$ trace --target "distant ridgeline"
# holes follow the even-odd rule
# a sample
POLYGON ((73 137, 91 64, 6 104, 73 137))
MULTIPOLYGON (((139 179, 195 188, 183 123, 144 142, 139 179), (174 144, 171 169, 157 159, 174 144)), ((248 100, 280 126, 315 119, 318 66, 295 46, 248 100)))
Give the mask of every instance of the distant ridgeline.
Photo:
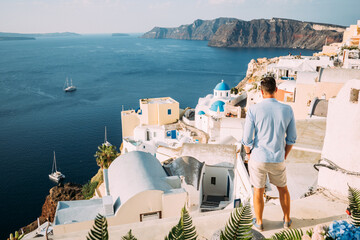
POLYGON ((14 37, 0 36, 0 41, 5 41, 20 40, 35 40, 35 38, 31 37, 14 37))
POLYGON ((188 25, 182 25, 176 28, 167 28, 155 27, 150 31, 144 34, 142 38, 165 38, 189 40, 209 40, 208 46, 217 47, 258 47, 291 48, 298 48, 320 50, 325 43, 329 44, 335 42, 341 42, 346 27, 337 25, 320 23, 306 22, 296 20, 276 18, 268 19, 257 19, 249 21, 245 21, 233 18, 218 18, 213 20, 197 20, 193 23, 188 25))
POLYGON ((58 33, 53 33, 35 34, 30 34, 12 33, 0 32, 0 41, 13 40, 35 40, 37 36, 38 37, 59 37, 76 36, 80 36, 80 34, 68 32, 58 33))

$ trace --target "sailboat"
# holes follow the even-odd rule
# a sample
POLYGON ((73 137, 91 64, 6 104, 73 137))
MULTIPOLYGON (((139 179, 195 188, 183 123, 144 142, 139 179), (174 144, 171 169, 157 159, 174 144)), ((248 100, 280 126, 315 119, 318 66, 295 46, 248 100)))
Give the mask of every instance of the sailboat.
POLYGON ((54 158, 52 168, 52 172, 53 173, 49 174, 49 178, 54 181, 59 182, 60 180, 65 178, 65 175, 63 174, 59 171, 57 171, 56 161, 55 152, 54 150, 54 158))
POLYGON ((111 143, 107 141, 107 130, 105 125, 105 132, 104 143, 103 144, 109 147, 109 146, 113 146, 112 145, 111 143))
POLYGON ((70 83, 69 85, 69 81, 67 77, 64 85, 64 91, 67 92, 71 92, 76 90, 76 87, 73 85, 72 80, 73 79, 70 79, 70 83))

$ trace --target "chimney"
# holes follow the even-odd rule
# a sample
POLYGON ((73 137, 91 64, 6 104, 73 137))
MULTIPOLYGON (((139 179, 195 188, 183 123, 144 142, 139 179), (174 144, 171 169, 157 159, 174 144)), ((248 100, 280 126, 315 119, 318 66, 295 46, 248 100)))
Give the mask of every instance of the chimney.
POLYGON ((105 216, 113 215, 114 214, 114 210, 112 196, 105 196, 102 198, 104 213, 105 216))
POLYGON ((105 190, 106 196, 110 196, 109 184, 108 175, 108 169, 105 169, 104 167, 103 172, 103 177, 105 186, 105 190))

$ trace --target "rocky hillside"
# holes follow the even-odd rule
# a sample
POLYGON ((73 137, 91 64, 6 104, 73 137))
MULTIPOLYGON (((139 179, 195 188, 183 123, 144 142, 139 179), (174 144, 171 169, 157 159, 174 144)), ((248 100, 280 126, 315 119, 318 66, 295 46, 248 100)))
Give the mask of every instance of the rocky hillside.
POLYGON ((177 28, 164 28, 156 27, 142 36, 145 38, 165 38, 195 40, 209 40, 208 46, 219 47, 266 47, 289 48, 300 48, 320 50, 325 43, 342 42, 342 37, 345 27, 336 25, 297 21, 297 20, 275 18, 271 19, 258 19, 249 21, 245 21, 232 18, 219 18, 214 20, 196 20, 193 24, 187 25, 183 25, 177 28))
MULTIPOLYGON (((59 201, 82 200, 84 199, 82 192, 82 185, 75 184, 69 183, 64 184, 60 184, 50 189, 49 194, 46 198, 44 204, 42 208, 42 212, 40 217, 40 225, 46 221, 46 218, 49 218, 50 221, 53 222, 56 210, 57 204, 59 201)), ((34 222, 23 228, 24 232, 28 233, 38 228, 36 219, 34 222)))
POLYGON ((153 38, 160 39, 165 38, 187 40, 210 40, 212 36, 216 33, 219 27, 230 23, 236 20, 235 18, 219 18, 212 20, 202 20, 198 19, 193 23, 189 25, 182 25, 176 28, 169 28, 155 27, 150 31, 146 33, 141 37, 145 38, 153 38))

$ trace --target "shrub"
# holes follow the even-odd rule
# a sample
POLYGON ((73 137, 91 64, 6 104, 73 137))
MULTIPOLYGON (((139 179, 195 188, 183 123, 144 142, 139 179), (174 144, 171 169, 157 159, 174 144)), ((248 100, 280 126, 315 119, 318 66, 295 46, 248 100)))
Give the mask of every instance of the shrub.
POLYGON ((95 190, 98 185, 98 182, 97 181, 91 182, 89 180, 89 182, 84 185, 83 185, 82 189, 82 193, 85 198, 85 199, 89 199, 93 197, 95 190))
POLYGON ((233 87, 232 89, 231 87, 231 91, 230 89, 231 94, 238 94, 238 92, 239 92, 237 88, 233 87))

